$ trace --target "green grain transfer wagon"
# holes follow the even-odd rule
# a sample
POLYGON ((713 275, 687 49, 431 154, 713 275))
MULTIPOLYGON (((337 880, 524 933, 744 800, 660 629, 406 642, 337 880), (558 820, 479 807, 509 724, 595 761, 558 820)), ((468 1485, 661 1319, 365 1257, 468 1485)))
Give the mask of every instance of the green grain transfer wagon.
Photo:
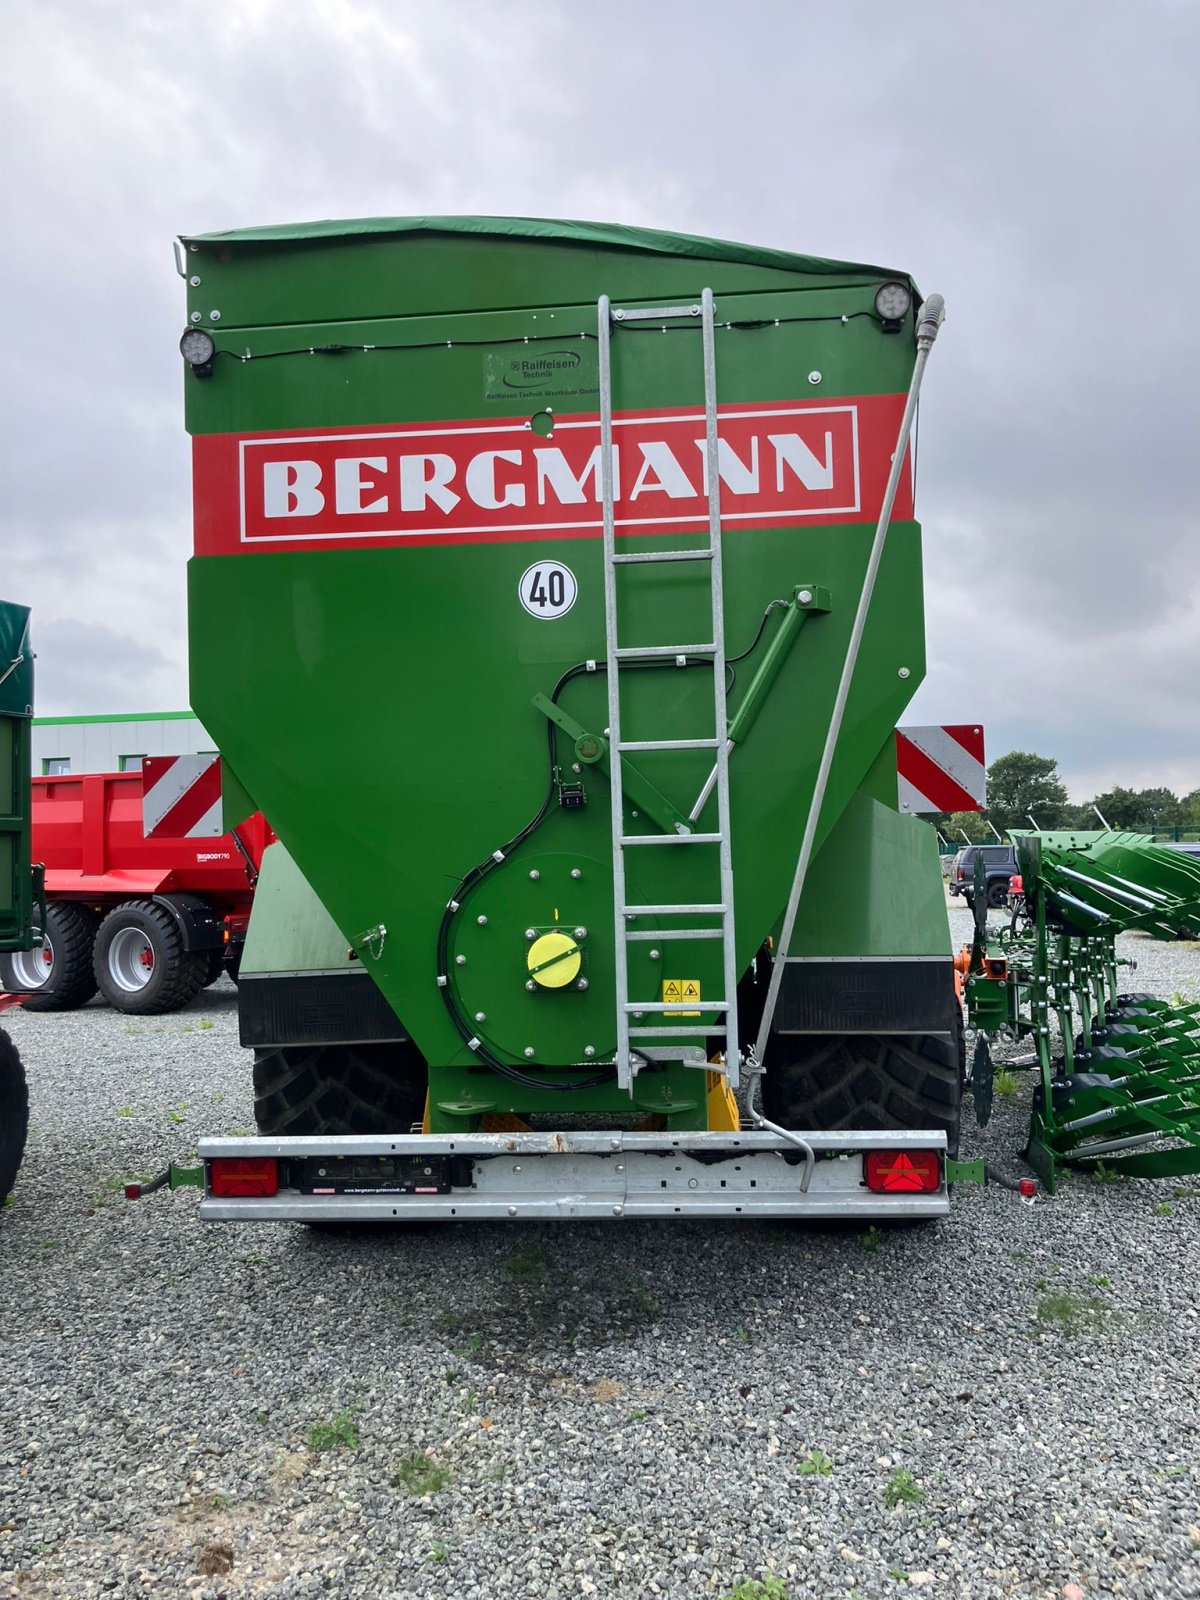
POLYGON ((920 531, 913 515, 909 435, 921 373, 942 316, 901 271, 617 226, 515 219, 420 218, 310 224, 181 239, 177 262, 188 283, 188 328, 181 341, 195 480, 195 555, 190 565, 191 703, 223 753, 227 825, 259 807, 280 836, 266 855, 241 969, 241 1035, 255 1053, 257 1140, 204 1140, 204 1216, 211 1219, 574 1218, 695 1215, 935 1216, 947 1211, 962 1087, 961 1021, 934 831, 898 810, 894 727, 924 675, 920 531))
MULTIPOLYGON (((28 950, 34 938, 35 903, 40 897, 40 874, 32 872, 30 860, 31 843, 30 752, 33 692, 33 654, 30 642, 28 607, 0 600, 0 952, 28 950)), ((13 1186, 25 1147, 28 1118, 28 1101, 25 1073, 17 1050, 6 1030, 0 1028, 0 1206, 5 1202, 13 1186)), ((20 999, 0 993, 0 1014, 20 999)))

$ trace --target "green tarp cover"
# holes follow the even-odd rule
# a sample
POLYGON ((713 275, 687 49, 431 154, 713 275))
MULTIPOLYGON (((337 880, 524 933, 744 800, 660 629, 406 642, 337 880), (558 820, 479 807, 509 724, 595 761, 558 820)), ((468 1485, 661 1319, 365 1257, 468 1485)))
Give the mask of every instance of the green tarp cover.
POLYGON ((552 240, 576 244, 620 248, 688 258, 735 261, 779 270, 831 276, 852 276, 862 274, 911 282, 908 274, 873 265, 840 261, 729 241, 614 224, 519 217, 448 217, 370 218, 351 220, 330 220, 268 226, 201 235, 184 235, 184 242, 286 243, 371 235, 442 233, 552 240))
POLYGON ((31 714, 33 694, 33 658, 29 635, 30 609, 13 603, 0 601, 0 715, 23 716, 31 714))

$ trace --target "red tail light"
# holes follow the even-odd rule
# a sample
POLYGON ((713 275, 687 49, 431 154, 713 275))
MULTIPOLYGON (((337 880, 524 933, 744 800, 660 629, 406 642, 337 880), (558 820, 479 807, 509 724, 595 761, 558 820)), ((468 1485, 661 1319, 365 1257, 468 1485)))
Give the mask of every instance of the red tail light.
POLYGON ((865 1162, 865 1176, 867 1187, 874 1193, 934 1193, 941 1185, 941 1163, 937 1150, 919 1150, 907 1151, 884 1150, 867 1152, 865 1162))
POLYGON ((213 1158, 209 1166, 209 1192, 215 1197, 229 1198, 242 1197, 270 1197, 277 1194, 279 1186, 278 1161, 274 1158, 251 1157, 213 1158))

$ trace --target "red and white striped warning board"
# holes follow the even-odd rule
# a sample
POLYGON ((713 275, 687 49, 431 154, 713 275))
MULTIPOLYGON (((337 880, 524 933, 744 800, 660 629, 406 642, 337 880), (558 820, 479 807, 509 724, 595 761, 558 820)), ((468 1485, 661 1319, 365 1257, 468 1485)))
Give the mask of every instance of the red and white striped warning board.
POLYGON ((978 725, 947 725, 896 729, 898 800, 900 812, 915 814, 984 810, 986 805, 986 775, 983 728, 978 725))
POLYGON ((143 830, 146 838, 189 838, 218 837, 223 835, 220 758, 212 754, 189 754, 180 756, 148 757, 143 762, 143 830))

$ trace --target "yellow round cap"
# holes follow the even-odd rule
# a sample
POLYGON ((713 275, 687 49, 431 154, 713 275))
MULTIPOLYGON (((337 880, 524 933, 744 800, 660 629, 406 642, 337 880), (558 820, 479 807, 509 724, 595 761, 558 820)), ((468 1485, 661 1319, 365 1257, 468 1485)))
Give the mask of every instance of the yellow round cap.
POLYGON ((533 980, 541 987, 556 989, 567 986, 575 980, 581 968, 582 957, 575 939, 562 932, 555 931, 540 935, 529 947, 527 953, 527 967, 533 980))

